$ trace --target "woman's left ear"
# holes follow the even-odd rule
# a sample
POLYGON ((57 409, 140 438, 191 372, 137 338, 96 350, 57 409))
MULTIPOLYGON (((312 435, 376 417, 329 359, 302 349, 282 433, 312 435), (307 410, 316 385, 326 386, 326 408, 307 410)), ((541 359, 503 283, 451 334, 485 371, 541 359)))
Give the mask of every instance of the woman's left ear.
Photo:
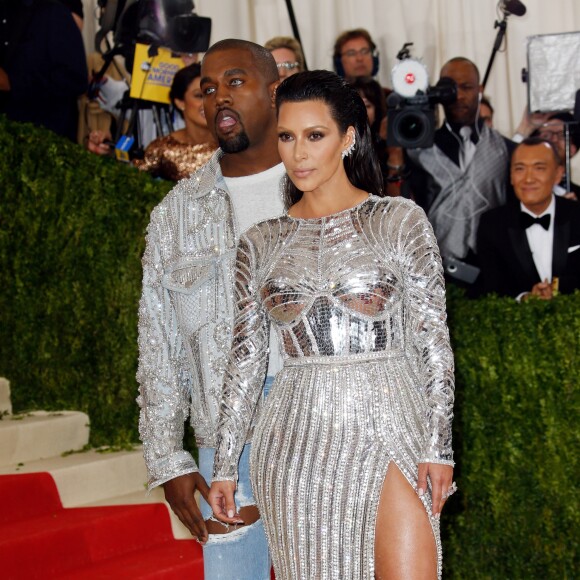
POLYGON ((345 142, 345 146, 350 148, 356 140, 356 132, 353 126, 348 126, 347 130, 345 135, 347 138, 345 142))
POLYGON ((345 136, 345 142, 344 144, 345 148, 342 152, 342 159, 351 155, 355 149, 356 143, 356 133, 354 127, 350 126, 347 130, 345 136))

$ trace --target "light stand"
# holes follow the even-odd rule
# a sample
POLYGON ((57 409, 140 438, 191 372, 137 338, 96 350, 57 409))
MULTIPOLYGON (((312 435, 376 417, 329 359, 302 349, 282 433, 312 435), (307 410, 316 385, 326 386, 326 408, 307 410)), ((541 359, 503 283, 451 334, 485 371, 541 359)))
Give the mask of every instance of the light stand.
POLYGON ((571 192, 571 166, 570 143, 570 123, 565 122, 564 125, 565 149, 565 170, 566 188, 566 192, 571 192))
POLYGON ((506 33, 508 17, 512 14, 516 16, 523 16, 526 12, 526 7, 518 0, 500 0, 498 3, 498 11, 503 12, 503 19, 495 22, 494 28, 498 28, 498 32, 496 38, 484 77, 482 84, 482 88, 485 89, 495 57, 501 46, 506 33))
POLYGON ((504 12, 503 20, 499 21, 496 20, 495 23, 494 28, 498 28, 498 30, 495 41, 482 84, 483 89, 485 89, 493 64, 495 57, 501 46, 506 32, 509 13, 504 12))
MULTIPOLYGON (((297 23, 293 9, 292 0, 286 0, 286 4, 294 36, 301 46, 302 48, 302 41, 301 41, 297 23)), ((305 54, 304 56, 304 50, 302 50, 304 59, 304 70, 308 70, 305 54)))

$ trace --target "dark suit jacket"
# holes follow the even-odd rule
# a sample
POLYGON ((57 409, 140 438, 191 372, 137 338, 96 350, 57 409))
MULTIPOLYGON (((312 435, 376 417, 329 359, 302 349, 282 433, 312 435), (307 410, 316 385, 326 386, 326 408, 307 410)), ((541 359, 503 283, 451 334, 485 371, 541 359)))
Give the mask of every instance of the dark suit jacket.
POLYGON ((20 0, 8 3, 0 1, 0 20, 6 19, 7 48, 0 50, 0 66, 4 68, 10 80, 11 90, 0 94, 0 112, 15 121, 28 122, 44 126, 76 142, 77 135, 78 111, 77 98, 88 89, 88 73, 82 36, 68 8, 52 0, 20 0))
MULTIPOLYGON (((478 231, 477 250, 481 271, 478 284, 481 293, 494 293, 516 297, 523 292, 529 292, 535 284, 541 281, 535 266, 525 231, 519 224, 520 204, 509 204, 489 211, 482 215, 478 231)), ((559 290, 563 293, 570 293, 580 288, 580 202, 556 197, 553 250, 552 276, 559 278, 559 290)))

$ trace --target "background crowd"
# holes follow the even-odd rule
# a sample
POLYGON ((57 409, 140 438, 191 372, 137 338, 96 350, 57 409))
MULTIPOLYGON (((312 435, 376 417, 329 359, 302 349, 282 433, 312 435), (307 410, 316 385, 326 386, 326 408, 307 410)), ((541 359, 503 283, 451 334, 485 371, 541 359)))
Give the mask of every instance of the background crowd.
MULTIPOLYGON (((332 68, 355 88, 363 98, 388 194, 413 198, 426 212, 435 230, 449 280, 468 288, 470 295, 493 291, 525 299, 527 292, 547 299, 559 291, 570 291, 579 285, 580 274, 564 264, 571 260, 540 259, 529 236, 543 225, 533 224, 526 231, 526 243, 522 242, 518 262, 527 261, 527 276, 517 274, 503 262, 504 251, 491 257, 486 244, 487 235, 477 233, 480 219, 487 211, 506 205, 525 205, 509 166, 515 144, 531 136, 541 138, 554 149, 552 159, 557 165, 544 187, 547 206, 536 206, 540 216, 552 206, 552 195, 558 197, 559 214, 567 213, 575 220, 577 207, 564 200, 576 200, 579 188, 572 180, 569 188, 564 173, 566 127, 570 135, 569 155, 573 158, 580 146, 580 131, 570 111, 530 114, 525 108, 514 134, 506 136, 494 129, 494 106, 484 94, 480 70, 474 62, 458 54, 443 64, 439 76, 453 79, 457 86, 457 99, 443 108, 433 147, 405 150, 387 145, 387 98, 392 89, 381 85, 379 45, 365 28, 355 28, 338 33, 332 49, 332 68), (496 271, 503 268, 511 281, 504 284, 496 271), (525 287, 512 282, 515 276, 526 279, 525 287), (487 258, 480 264, 480 245, 487 258)), ((0 51, 0 109, 12 119, 40 124, 81 143, 96 154, 113 154, 117 136, 127 127, 120 118, 120 103, 131 82, 121 58, 114 61, 88 99, 87 91, 98 55, 91 54, 87 64, 82 35, 85 15, 81 1, 47 2, 43 0, 28 0, 20 5, 1 1, 0 8, 6 39, 0 51), (35 98, 39 88, 44 98, 35 98)), ((199 67, 196 55, 183 55, 183 69, 176 75, 170 94, 170 127, 156 127, 150 114, 139 127, 139 142, 144 149, 132 163, 153 175, 175 181, 189 175, 206 162, 217 146, 206 126, 199 86, 199 67)), ((300 43, 292 36, 277 36, 264 43, 275 58, 281 80, 306 68, 306 61, 300 43)), ((575 238, 561 239, 570 258, 575 258, 575 238)), ((485 218, 484 222, 493 230, 498 223, 485 218)), ((547 231, 552 246, 554 222, 547 231)))

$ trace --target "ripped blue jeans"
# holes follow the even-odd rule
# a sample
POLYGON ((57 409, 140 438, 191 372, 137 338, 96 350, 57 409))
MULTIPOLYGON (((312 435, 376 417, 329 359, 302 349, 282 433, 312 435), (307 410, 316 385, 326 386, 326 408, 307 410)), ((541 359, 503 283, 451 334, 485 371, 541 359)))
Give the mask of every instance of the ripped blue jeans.
MULTIPOLYGON (((204 562, 204 580, 270 580, 271 562, 262 520, 261 519, 252 524, 225 534, 210 534, 208 541, 203 548, 204 562)), ((246 444, 239 461, 238 470, 238 481, 235 499, 238 508, 255 504, 250 481, 249 461, 250 451, 250 444, 246 444)), ((199 448, 199 466, 200 472, 207 482, 211 482, 213 471, 213 464, 215 452, 215 448, 199 448)), ((200 497, 200 508, 205 521, 212 516, 211 508, 204 499, 200 497)), ((273 377, 267 377, 264 389, 265 398, 273 381, 273 377)))

